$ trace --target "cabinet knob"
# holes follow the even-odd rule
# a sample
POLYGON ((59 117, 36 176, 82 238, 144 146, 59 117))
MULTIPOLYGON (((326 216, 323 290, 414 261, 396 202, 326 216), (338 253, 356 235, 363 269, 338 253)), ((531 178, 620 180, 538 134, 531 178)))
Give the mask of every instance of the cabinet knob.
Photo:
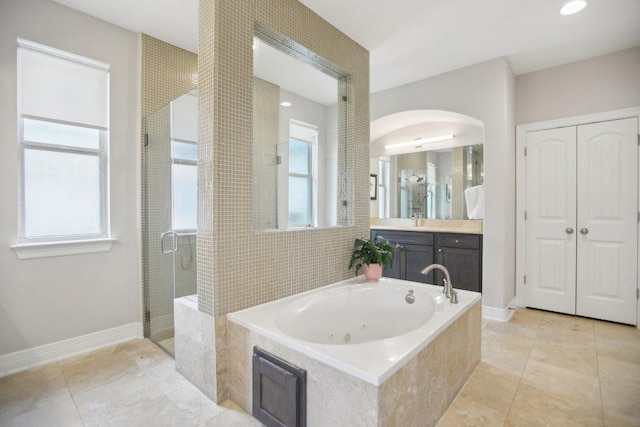
POLYGON ((457 243, 459 243, 459 240, 454 241, 457 243))
POLYGON ((439 248, 438 251, 439 252, 441 253, 442 251, 443 250, 439 248))

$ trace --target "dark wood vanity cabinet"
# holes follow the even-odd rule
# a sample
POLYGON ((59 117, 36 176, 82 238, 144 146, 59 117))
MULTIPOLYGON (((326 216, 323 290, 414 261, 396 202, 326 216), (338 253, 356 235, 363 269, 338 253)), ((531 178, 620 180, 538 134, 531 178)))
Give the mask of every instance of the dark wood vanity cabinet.
MULTIPOLYGON (((444 265, 450 273, 454 288, 470 290, 480 292, 482 291, 482 236, 473 234, 436 233, 435 242, 435 263, 444 265)), ((436 279, 437 283, 442 283, 444 275, 439 269, 436 273, 436 279)))
POLYGON ((379 236, 393 243, 397 243, 404 247, 404 252, 397 251, 393 266, 384 269, 383 276, 426 283, 443 284, 444 275, 439 269, 426 276, 420 273, 426 266, 436 263, 444 265, 449 271, 454 288, 482 292, 482 235, 472 234, 444 233, 437 233, 418 231, 371 230, 371 239, 379 236))
POLYGON ((419 272, 433 262, 433 252, 434 233, 399 231, 371 230, 371 238, 374 239, 377 235, 393 243, 399 243, 404 249, 404 251, 396 250, 396 254, 392 268, 385 268, 382 275, 389 277, 427 283, 433 283, 433 277, 432 273, 426 276, 419 272))

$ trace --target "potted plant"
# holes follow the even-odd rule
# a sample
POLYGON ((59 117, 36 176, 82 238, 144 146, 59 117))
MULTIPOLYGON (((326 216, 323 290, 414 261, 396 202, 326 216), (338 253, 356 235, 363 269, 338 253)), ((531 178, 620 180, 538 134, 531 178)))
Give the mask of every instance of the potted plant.
POLYGON ((358 275, 361 268, 368 281, 376 281, 380 279, 383 267, 391 267, 393 263, 396 248, 403 252, 404 248, 397 244, 392 244, 377 235, 374 240, 364 239, 356 239, 354 243, 354 248, 352 252, 349 269, 355 267, 355 274, 358 275))

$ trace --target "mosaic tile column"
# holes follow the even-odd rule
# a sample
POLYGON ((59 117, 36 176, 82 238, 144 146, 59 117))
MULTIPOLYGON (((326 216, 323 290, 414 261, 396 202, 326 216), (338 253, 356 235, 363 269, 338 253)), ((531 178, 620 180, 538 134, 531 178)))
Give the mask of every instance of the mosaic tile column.
POLYGON ((368 166, 369 160, 369 53, 297 0, 199 0, 199 151, 198 174, 199 196, 197 261, 198 267, 198 310, 216 318, 215 366, 205 367, 216 371, 219 402, 226 394, 226 329, 222 327, 227 313, 315 288, 351 277, 354 273, 347 268, 354 238, 369 236, 368 166), (338 221, 341 227, 270 232, 254 231, 253 146, 253 37, 256 29, 298 59, 313 58, 308 64, 339 75, 339 123, 338 221))

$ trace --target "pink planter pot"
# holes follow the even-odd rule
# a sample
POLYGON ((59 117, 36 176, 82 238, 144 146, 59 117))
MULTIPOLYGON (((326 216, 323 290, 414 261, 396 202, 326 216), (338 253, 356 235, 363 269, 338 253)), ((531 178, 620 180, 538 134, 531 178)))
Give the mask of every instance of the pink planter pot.
POLYGON ((363 273, 367 280, 367 281, 371 282, 378 281, 382 276, 382 265, 378 264, 363 264, 362 269, 363 273))

